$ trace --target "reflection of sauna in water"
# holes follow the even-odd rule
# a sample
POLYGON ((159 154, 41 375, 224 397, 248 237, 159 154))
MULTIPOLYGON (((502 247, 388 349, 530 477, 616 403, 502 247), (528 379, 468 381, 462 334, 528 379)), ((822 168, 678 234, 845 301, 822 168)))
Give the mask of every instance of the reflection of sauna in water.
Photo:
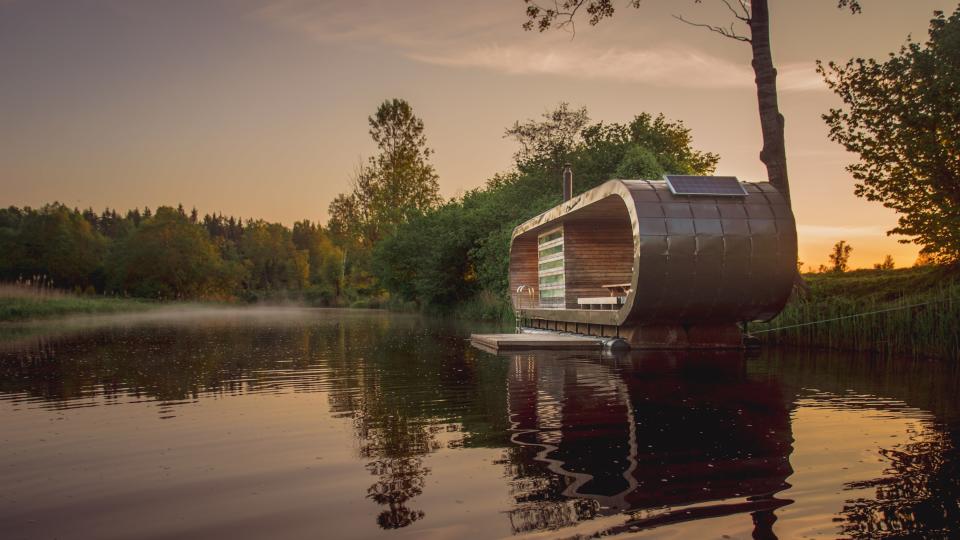
POLYGON ((549 358, 541 354, 513 356, 511 364, 508 401, 517 455, 512 462, 514 507, 509 516, 515 532, 563 526, 599 515, 627 511, 665 509, 647 514, 650 527, 659 521, 748 512, 760 534, 770 532, 773 509, 788 503, 773 496, 787 487, 786 478, 792 473, 789 462, 792 441, 787 400, 776 383, 748 377, 740 353, 683 358, 674 354, 636 353, 620 360, 549 358), (667 507, 686 507, 682 516, 671 516, 667 507))

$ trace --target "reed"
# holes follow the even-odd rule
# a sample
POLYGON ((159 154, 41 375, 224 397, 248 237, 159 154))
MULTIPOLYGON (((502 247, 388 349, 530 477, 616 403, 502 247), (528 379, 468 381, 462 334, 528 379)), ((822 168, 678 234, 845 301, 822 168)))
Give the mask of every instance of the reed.
POLYGON ((513 311, 508 298, 501 294, 487 290, 482 290, 465 302, 456 305, 452 312, 448 314, 458 319, 500 322, 513 320, 513 311))
POLYGON ((98 314, 142 311, 159 305, 158 303, 139 299, 108 297, 68 292, 56 289, 44 279, 30 279, 9 283, 0 283, 0 322, 10 322, 43 319, 79 314, 98 314))
POLYGON ((807 297, 795 296, 780 315, 768 323, 751 325, 750 331, 766 343, 876 352, 889 356, 960 358, 960 276, 955 269, 931 267, 898 270, 864 270, 844 273, 804 275, 812 290, 807 297))

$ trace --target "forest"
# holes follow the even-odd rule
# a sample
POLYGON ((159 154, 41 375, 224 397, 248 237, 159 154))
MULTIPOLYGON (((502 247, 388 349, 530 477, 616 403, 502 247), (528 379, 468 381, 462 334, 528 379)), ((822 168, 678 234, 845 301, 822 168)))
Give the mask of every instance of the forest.
POLYGON ((37 209, 12 207, 0 210, 0 249, 5 255, 0 261, 0 279, 78 293, 161 299, 254 300, 261 298, 283 299, 289 291, 315 303, 331 303, 339 294, 342 255, 321 226, 305 220, 295 223, 292 229, 276 223, 206 214, 201 218, 196 210, 187 213, 182 206, 137 209, 122 214, 110 209, 100 212, 72 209, 58 202, 37 209))

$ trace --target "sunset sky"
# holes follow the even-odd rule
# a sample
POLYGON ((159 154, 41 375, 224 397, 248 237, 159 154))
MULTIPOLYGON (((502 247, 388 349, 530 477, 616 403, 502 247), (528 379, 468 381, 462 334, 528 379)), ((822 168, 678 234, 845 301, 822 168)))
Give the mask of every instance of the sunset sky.
MULTIPOLYGON (((621 7, 615 18, 596 27, 580 24, 576 34, 523 32, 524 6, 521 0, 493 0, 484 2, 347 0, 84 1, 0 0, 0 205, 38 205, 57 200, 72 206, 121 209, 168 204, 287 223, 304 218, 325 221, 327 204, 346 189, 356 163, 373 152, 366 119, 385 98, 406 98, 424 121, 443 195, 453 197, 510 168, 514 143, 503 138, 503 129, 517 120, 535 117, 562 101, 587 107, 594 120, 626 122, 639 112, 662 113, 691 127, 697 148, 720 154, 719 174, 737 175, 741 180, 765 180, 765 170, 759 161, 760 135, 748 46, 675 21, 671 13, 706 22, 729 23, 730 17, 719 0, 689 1, 644 0, 640 10, 621 7)), ((820 114, 839 103, 814 73, 814 60, 845 60, 852 56, 881 57, 899 47, 909 34, 923 42, 933 10, 953 11, 956 2, 927 0, 863 0, 863 15, 836 10, 836 0, 771 0, 774 59, 780 70, 780 94, 794 202, 800 235, 800 259, 815 266, 825 262, 831 243, 844 238, 853 245, 852 265, 868 267, 890 253, 900 267, 912 265, 917 250, 884 235, 897 219, 891 211, 853 196, 853 183, 843 167, 855 158, 830 141, 820 114)))

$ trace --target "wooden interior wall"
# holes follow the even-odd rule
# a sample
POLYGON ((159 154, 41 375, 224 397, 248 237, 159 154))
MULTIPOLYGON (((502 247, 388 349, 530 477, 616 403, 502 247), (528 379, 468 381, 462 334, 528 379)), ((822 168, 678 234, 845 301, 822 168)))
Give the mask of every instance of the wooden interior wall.
MULTIPOLYGON (((515 294, 517 289, 521 284, 536 288, 538 292, 538 268, 537 235, 533 233, 528 233, 514 239, 510 253, 510 269, 509 282, 511 299, 515 294)), ((538 303, 538 296, 534 295, 529 302, 538 303)), ((532 305, 524 305, 520 307, 536 307, 532 305)))
POLYGON ((632 269, 634 258, 634 247, 632 230, 627 212, 621 202, 622 216, 620 212, 600 218, 571 220, 565 223, 566 289, 567 309, 579 309, 578 298, 586 297, 609 296, 609 291, 601 286, 607 284, 631 283, 632 279, 632 269))

